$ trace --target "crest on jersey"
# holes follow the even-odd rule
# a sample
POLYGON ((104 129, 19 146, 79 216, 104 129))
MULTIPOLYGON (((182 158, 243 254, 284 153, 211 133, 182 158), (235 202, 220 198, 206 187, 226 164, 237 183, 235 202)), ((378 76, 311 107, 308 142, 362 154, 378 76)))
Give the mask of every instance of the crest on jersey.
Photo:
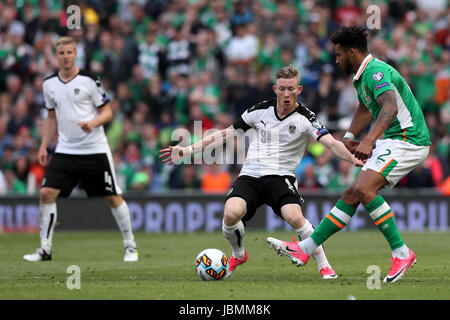
POLYGON ((373 74, 372 75, 372 79, 376 81, 380 81, 384 76, 385 75, 381 72, 377 72, 373 74))
POLYGON ((289 133, 293 134, 294 132, 295 134, 296 126, 294 125, 290 125, 289 128, 289 133))
POLYGON ((80 91, 80 89, 79 88, 75 88, 74 91, 75 94, 77 95, 80 91))

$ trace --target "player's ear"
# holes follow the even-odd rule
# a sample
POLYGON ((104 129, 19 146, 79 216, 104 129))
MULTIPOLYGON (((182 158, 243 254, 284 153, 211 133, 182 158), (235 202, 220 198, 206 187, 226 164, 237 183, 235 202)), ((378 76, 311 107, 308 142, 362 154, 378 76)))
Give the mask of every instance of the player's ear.
POLYGON ((355 57, 358 52, 358 50, 354 48, 349 48, 348 51, 350 57, 355 57))
POLYGON ((303 86, 301 85, 299 85, 298 88, 298 94, 300 94, 303 90, 303 86))
POLYGON ((276 86, 277 85, 273 85, 273 89, 276 95, 277 92, 276 87, 276 86))

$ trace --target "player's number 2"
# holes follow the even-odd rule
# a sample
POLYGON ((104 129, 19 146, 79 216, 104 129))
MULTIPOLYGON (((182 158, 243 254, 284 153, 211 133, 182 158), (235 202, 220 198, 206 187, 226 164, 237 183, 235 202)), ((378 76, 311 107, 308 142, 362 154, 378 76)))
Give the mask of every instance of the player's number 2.
POLYGON ((377 157, 378 160, 385 162, 387 160, 382 157, 385 157, 391 154, 392 153, 390 149, 386 149, 387 152, 377 157))

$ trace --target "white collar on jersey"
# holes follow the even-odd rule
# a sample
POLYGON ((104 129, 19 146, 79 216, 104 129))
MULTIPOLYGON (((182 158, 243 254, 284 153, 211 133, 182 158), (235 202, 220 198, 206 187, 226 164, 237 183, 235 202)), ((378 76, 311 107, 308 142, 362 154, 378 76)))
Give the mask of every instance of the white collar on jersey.
POLYGON ((361 75, 369 62, 373 59, 373 58, 372 54, 369 53, 364 59, 361 64, 358 70, 353 78, 353 81, 358 80, 361 75))

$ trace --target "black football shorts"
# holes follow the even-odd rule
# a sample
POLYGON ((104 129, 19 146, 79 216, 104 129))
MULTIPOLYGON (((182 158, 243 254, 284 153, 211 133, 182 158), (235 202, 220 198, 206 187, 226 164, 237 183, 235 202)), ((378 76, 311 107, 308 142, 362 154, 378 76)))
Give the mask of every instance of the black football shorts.
POLYGON ((121 194, 121 190, 117 185, 112 158, 105 153, 84 155, 75 155, 71 154, 55 153, 46 169, 44 179, 41 187, 49 187, 60 190, 59 196, 64 197, 68 197, 76 186, 79 185, 86 191, 88 197, 107 196, 121 194))
POLYGON ((283 176, 273 175, 263 176, 259 178, 244 175, 237 178, 227 195, 226 201, 227 200, 232 197, 239 197, 245 200, 247 205, 247 212, 242 220, 244 223, 252 218, 260 206, 265 204, 271 207, 276 214, 282 218, 281 213, 281 207, 287 204, 293 203, 301 205, 304 201, 298 192, 296 178, 292 176, 283 176))

